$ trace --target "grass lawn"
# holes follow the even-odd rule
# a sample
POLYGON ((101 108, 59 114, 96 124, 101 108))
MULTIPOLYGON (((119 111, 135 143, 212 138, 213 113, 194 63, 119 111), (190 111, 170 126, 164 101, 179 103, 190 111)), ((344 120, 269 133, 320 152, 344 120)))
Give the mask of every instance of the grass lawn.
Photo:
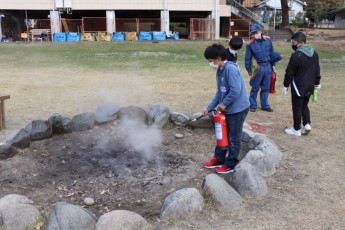
MULTIPOLYGON (((184 41, 178 41, 153 43, 151 42, 126 42, 116 43, 110 42, 104 43, 98 42, 86 43, 22 43, 0 44, 1 91, 11 95, 11 99, 6 101, 7 129, 15 129, 24 126, 32 119, 47 119, 52 113, 57 112, 65 115, 72 116, 81 112, 94 111, 99 104, 114 104, 120 106, 133 105, 145 108, 158 103, 166 104, 173 111, 178 111, 189 115, 200 110, 206 106, 215 93, 215 86, 214 73, 203 56, 204 49, 213 41, 184 41)), ((320 56, 321 74, 326 79, 342 75, 344 68, 343 63, 344 50, 317 42, 315 46, 320 56)), ((278 42, 273 45, 277 51, 282 54, 283 59, 277 66, 278 77, 277 88, 280 92, 285 67, 292 52, 289 42, 278 42)), ((249 80, 244 67, 244 54, 245 48, 243 47, 239 55, 239 64, 246 82, 246 84, 249 80)), ((226 47, 228 41, 220 41, 226 47)), ((249 87, 247 83, 247 89, 249 93, 249 87)))

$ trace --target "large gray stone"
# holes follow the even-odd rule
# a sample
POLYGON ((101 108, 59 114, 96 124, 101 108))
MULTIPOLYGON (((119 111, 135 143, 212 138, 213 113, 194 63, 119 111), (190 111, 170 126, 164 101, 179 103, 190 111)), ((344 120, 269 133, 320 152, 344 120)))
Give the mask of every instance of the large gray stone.
POLYGON ((129 121, 127 120, 138 122, 145 124, 149 123, 148 122, 148 117, 147 112, 143 109, 139 107, 133 106, 127 106, 129 107, 124 107, 120 108, 118 114, 118 118, 123 121, 129 121))
POLYGON ((177 112, 172 112, 171 115, 171 120, 174 124, 179 126, 183 126, 187 125, 190 120, 189 117, 181 113, 177 112))
POLYGON ((72 131, 84 131, 93 128, 95 123, 95 114, 90 112, 88 113, 82 113, 74 116, 72 119, 71 123, 72 131))
POLYGON ((214 126, 214 122, 208 117, 205 117, 201 118, 197 120, 190 122, 189 125, 195 128, 213 128, 214 126))
POLYGON ((279 149, 278 146, 265 136, 263 135, 255 135, 250 141, 248 145, 249 145, 249 148, 257 150, 259 150, 265 154, 268 158, 269 159, 275 164, 279 163, 282 159, 282 154, 279 149))
POLYGON ((15 150, 10 144, 6 143, 0 143, 0 160, 6 159, 11 157, 15 154, 15 150))
POLYGON ((166 124, 169 119, 170 115, 170 111, 167 106, 160 104, 159 105, 155 105, 150 108, 149 109, 147 115, 148 113, 148 124, 151 125, 156 125, 156 126, 161 128, 166 124))
POLYGON ((246 155, 241 161, 241 163, 247 162, 248 163, 252 165, 258 173, 265 177, 270 176, 274 174, 276 170, 275 167, 275 163, 271 160, 273 159, 268 158, 267 155, 262 152, 258 150, 250 150, 246 155))
POLYGON ((30 200, 26 197, 21 195, 15 194, 11 194, 5 196, 0 199, 0 229, 4 228, 5 229, 12 230, 33 229, 37 219, 39 215, 38 209, 33 205, 33 201, 30 200))
POLYGON ((246 122, 244 122, 243 127, 244 128, 248 130, 252 130, 252 127, 250 126, 251 125, 246 122))
POLYGON ((32 141, 36 141, 51 138, 52 136, 52 126, 50 122, 45 120, 33 120, 27 125, 25 129, 29 132, 31 142, 32 141))
POLYGON ((5 142, 10 144, 15 147, 17 147, 23 149, 29 147, 31 143, 30 137, 30 133, 25 129, 21 129, 16 131, 8 137, 7 137, 5 142))
POLYGON ((96 224, 97 220, 96 216, 87 209, 74 205, 63 202, 60 202, 55 205, 54 209, 50 212, 47 223, 47 230, 91 230, 95 229, 96 224))
POLYGON ((72 132, 71 121, 72 120, 68 117, 63 116, 58 113, 53 113, 48 119, 48 121, 52 124, 53 134, 63 134, 72 132))
POLYGON ((100 217, 98 221, 96 226, 96 230, 147 230, 152 229, 152 226, 142 217, 138 214, 130 211, 124 210, 116 210, 105 214, 100 217))
POLYGON ((215 174, 210 174, 206 176, 204 185, 203 187, 211 196, 224 210, 228 211, 232 211, 237 209, 241 206, 242 202, 242 197, 238 194, 236 190, 229 185, 226 181, 217 175, 215 174))
POLYGON ((265 139, 264 135, 260 134, 256 134, 249 140, 248 147, 251 149, 255 149, 256 147, 257 146, 264 141, 264 137, 265 139))
POLYGON ((255 136, 255 133, 252 131, 248 129, 244 128, 243 127, 242 133, 241 140, 246 143, 249 143, 251 139, 255 136))
POLYGON ((252 165, 246 162, 240 162, 240 163, 236 165, 235 171, 232 177, 230 182, 237 191, 243 196, 249 195, 261 197, 266 195, 267 193, 267 188, 266 183, 264 179, 261 175, 262 174, 258 173, 252 165))
POLYGON ((96 110, 95 117, 96 122, 100 124, 103 123, 109 122, 114 120, 118 118, 117 117, 119 109, 118 107, 111 105, 100 105, 102 106, 98 106, 96 110))
POLYGON ((160 219, 167 219, 192 216, 193 214, 201 212, 203 208, 204 204, 204 200, 198 190, 194 188, 185 188, 174 192, 168 195, 165 199, 161 207, 160 214, 160 219))

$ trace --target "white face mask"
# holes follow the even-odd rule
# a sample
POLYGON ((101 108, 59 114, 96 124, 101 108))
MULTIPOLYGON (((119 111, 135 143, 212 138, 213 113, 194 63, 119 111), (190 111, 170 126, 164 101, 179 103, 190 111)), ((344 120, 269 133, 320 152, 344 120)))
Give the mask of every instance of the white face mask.
POLYGON ((219 68, 218 64, 213 64, 213 62, 210 62, 209 64, 212 69, 217 70, 219 68))
POLYGON ((255 34, 254 37, 256 39, 261 39, 262 37, 261 36, 262 34, 260 32, 259 34, 255 34))
POLYGON ((237 54, 238 51, 236 50, 232 50, 234 49, 229 48, 229 52, 234 55, 237 54))

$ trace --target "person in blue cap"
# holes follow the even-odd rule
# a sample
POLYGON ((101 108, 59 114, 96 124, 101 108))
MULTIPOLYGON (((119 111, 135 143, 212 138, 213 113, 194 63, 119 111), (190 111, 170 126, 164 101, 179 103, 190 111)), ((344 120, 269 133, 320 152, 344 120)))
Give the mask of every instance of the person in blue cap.
POLYGON ((250 28, 251 40, 249 40, 246 47, 245 58, 245 67, 250 77, 251 77, 250 82, 251 89, 250 94, 250 111, 255 112, 257 108, 257 95, 260 89, 260 96, 261 110, 269 112, 273 112, 273 110, 270 106, 268 99, 271 79, 272 71, 274 67, 275 63, 282 59, 282 58, 278 53, 274 51, 271 39, 267 35, 263 35, 261 27, 259 24, 252 24, 250 28), (256 71, 254 70, 253 65, 253 59, 255 59, 257 66, 256 71))

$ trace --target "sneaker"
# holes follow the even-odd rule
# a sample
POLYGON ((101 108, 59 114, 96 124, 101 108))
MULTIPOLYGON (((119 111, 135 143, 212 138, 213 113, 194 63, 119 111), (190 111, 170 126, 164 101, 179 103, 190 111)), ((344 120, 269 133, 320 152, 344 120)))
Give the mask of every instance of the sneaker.
POLYGON ((266 108, 261 110, 268 112, 273 112, 274 110, 270 108, 266 108))
POLYGON ((216 168, 216 173, 222 174, 226 174, 232 172, 234 172, 234 168, 236 167, 229 167, 225 165, 221 166, 220 168, 216 168))
POLYGON ((210 160, 212 161, 206 162, 204 162, 204 167, 207 168, 213 168, 222 167, 223 164, 218 162, 218 161, 217 157, 214 157, 210 160))
POLYGON ((311 128, 310 124, 306 124, 302 129, 301 134, 304 135, 308 135, 311 130, 311 128))
POLYGON ((286 134, 290 135, 301 136, 301 130, 296 130, 292 127, 288 128, 286 128, 285 131, 286 134))
POLYGON ((251 113, 252 112, 256 112, 256 109, 254 108, 250 108, 251 113))

